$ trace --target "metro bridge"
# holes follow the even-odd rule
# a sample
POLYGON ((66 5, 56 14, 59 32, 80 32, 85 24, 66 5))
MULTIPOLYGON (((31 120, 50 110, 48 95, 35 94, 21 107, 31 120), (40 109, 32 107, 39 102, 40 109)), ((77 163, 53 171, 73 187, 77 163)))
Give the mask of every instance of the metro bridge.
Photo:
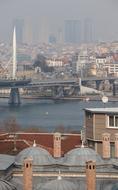
POLYGON ((31 82, 31 79, 0 79, 0 88, 13 88, 26 86, 27 84, 31 82))
POLYGON ((109 81, 110 85, 111 83, 113 87, 114 82, 118 80, 118 77, 113 77, 109 76, 107 77, 92 77, 82 78, 81 80, 81 84, 85 86, 86 86, 88 82, 95 82, 96 84, 96 89, 99 90, 99 85, 100 87, 101 82, 108 81, 109 81))
POLYGON ((80 89, 79 88, 80 85, 79 84, 76 80, 72 80, 60 81, 62 80, 56 81, 44 81, 34 82, 36 83, 31 82, 31 79, 5 79, 7 80, 0 79, 0 88, 3 89, 11 89, 10 94, 9 100, 9 104, 19 104, 21 103, 20 99, 20 95, 19 90, 20 88, 24 89, 38 89, 40 87, 50 89, 52 88, 54 96, 63 97, 64 95, 64 87, 68 87, 72 88, 71 91, 75 91, 75 89, 78 93, 80 89))
POLYGON ((94 82, 99 83, 106 80, 110 81, 113 84, 118 78, 116 77, 101 77, 103 78, 97 77, 89 77, 85 78, 72 79, 66 80, 48 80, 32 81, 31 83, 31 79, 24 79, 26 78, 22 79, 0 79, 0 89, 1 87, 4 88, 11 88, 16 87, 23 88, 24 86, 28 88, 28 87, 32 87, 33 89, 33 87, 46 86, 57 86, 78 85, 78 84, 81 85, 87 85, 85 84, 89 81, 96 81, 94 82))
MULTIPOLYGON (((47 80, 47 81, 45 80, 33 82, 28 85, 31 86, 45 86, 49 85, 52 86, 61 85, 63 86, 67 84, 69 85, 73 85, 77 84, 82 85, 86 85, 89 80, 90 82, 94 81, 96 82, 96 86, 99 87, 98 86, 102 81, 106 81, 107 80, 111 83, 113 84, 118 78, 118 77, 88 77, 86 78, 71 79, 69 80, 47 80)), ((98 91, 98 88, 96 88, 97 89, 98 91)))
POLYGON ((111 80, 113 83, 113 85, 115 80, 116 82, 117 77, 97 78, 93 77, 95 78, 74 79, 68 80, 50 80, 44 81, 46 80, 34 82, 34 80, 32 83, 31 79, 0 79, 0 88, 5 89, 11 89, 10 94, 9 100, 9 104, 19 104, 21 103, 20 99, 19 88, 32 90, 33 89, 37 90, 37 89, 41 87, 42 88, 42 92, 45 88, 47 89, 51 89, 53 92, 53 96, 56 97, 60 98, 64 96, 65 96, 65 92, 65 90, 67 94, 66 95, 68 96, 75 95, 79 95, 80 93, 80 87, 81 83, 82 85, 89 81, 95 81, 100 82, 106 80, 111 80))
POLYGON ((80 79, 84 82, 89 81, 103 81, 107 80, 113 82, 113 81, 118 79, 118 77, 115 77, 109 76, 107 77, 90 77, 82 78, 80 79))
POLYGON ((31 79, 0 79, 0 88, 4 89, 3 88, 7 89, 5 88, 9 89, 9 88, 11 89, 10 94, 9 100, 9 104, 19 104, 21 103, 20 98, 19 88, 24 87, 29 83, 31 82, 31 79))

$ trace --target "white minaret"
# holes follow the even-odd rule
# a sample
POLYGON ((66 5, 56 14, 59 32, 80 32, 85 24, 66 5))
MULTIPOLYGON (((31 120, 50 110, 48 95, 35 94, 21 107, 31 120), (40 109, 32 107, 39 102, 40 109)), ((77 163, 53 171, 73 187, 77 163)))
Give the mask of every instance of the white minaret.
POLYGON ((16 29, 14 26, 13 37, 13 76, 12 76, 14 80, 16 77, 16 65, 17 67, 16 62, 16 29))

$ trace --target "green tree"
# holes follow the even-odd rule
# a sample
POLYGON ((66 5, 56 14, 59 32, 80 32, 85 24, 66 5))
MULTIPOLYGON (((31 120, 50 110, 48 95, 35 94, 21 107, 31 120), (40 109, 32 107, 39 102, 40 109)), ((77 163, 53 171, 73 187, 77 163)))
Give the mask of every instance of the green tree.
POLYGON ((33 66, 35 67, 33 68, 40 67, 42 72, 53 72, 54 70, 54 68, 53 67, 49 67, 46 62, 46 57, 40 54, 38 54, 35 60, 33 66))

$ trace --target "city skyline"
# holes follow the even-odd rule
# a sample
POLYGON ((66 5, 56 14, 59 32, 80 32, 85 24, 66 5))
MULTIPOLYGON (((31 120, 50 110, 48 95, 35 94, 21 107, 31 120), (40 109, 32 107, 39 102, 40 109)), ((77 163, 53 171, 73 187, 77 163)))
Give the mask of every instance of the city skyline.
POLYGON ((63 25, 54 30, 52 30, 46 19, 43 19, 43 21, 40 26, 40 24, 34 25, 34 23, 30 20, 26 20, 18 18, 14 18, 16 19, 13 19, 11 28, 13 31, 14 26, 16 27, 17 41, 18 44, 26 43, 29 44, 46 43, 50 43, 51 41, 52 36, 56 43, 70 43, 77 44, 86 43, 95 42, 94 34, 95 30, 93 33, 94 24, 92 20, 88 18, 87 18, 83 20, 77 20, 73 19, 69 20, 64 20, 64 21, 63 25))
MULTIPOLYGON (((47 21, 49 33, 53 33, 55 34, 61 27, 62 29, 64 24, 63 24, 65 20, 83 20, 87 18, 92 19, 95 24, 96 41, 110 41, 117 40, 118 27, 117 27, 116 23, 116 19, 118 15, 117 10, 117 1, 115 0, 103 0, 105 1, 99 0, 88 0, 90 1, 82 0, 73 0, 75 1, 69 0, 71 1, 63 0, 64 1, 52 0, 48 1, 44 0, 24 0, 26 1, 20 0, 22 1, 16 0, 0 0, 0 24, 1 28, 0 33, 0 41, 9 41, 12 32, 11 29, 11 24, 15 18, 26 20, 30 20, 31 23, 33 23, 33 32, 31 33, 34 33, 35 27, 39 25, 39 29, 43 23, 44 24, 44 26, 47 21), (45 23, 44 22, 45 19, 45 23)), ((43 36, 45 39, 47 34, 42 32, 43 36)))

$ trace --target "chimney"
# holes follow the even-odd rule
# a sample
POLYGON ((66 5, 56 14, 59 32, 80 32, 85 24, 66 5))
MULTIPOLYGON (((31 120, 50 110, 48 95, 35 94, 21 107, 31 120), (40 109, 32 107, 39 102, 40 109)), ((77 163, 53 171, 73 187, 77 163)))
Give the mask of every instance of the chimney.
POLYGON ((29 158, 24 160, 23 173, 23 190, 32 190, 32 160, 33 159, 29 158))
POLYGON ((85 189, 90 190, 96 190, 96 162, 92 161, 88 161, 87 163, 86 161, 86 182, 87 188, 85 189))
POLYGON ((116 133, 115 136, 115 158, 118 158, 118 133, 116 133))
POLYGON ((56 159, 57 158, 61 157, 61 133, 54 133, 53 140, 53 155, 56 159))
POLYGON ((103 158, 105 159, 109 159, 110 157, 110 134, 109 133, 106 133, 102 134, 102 139, 103 153, 103 158))

